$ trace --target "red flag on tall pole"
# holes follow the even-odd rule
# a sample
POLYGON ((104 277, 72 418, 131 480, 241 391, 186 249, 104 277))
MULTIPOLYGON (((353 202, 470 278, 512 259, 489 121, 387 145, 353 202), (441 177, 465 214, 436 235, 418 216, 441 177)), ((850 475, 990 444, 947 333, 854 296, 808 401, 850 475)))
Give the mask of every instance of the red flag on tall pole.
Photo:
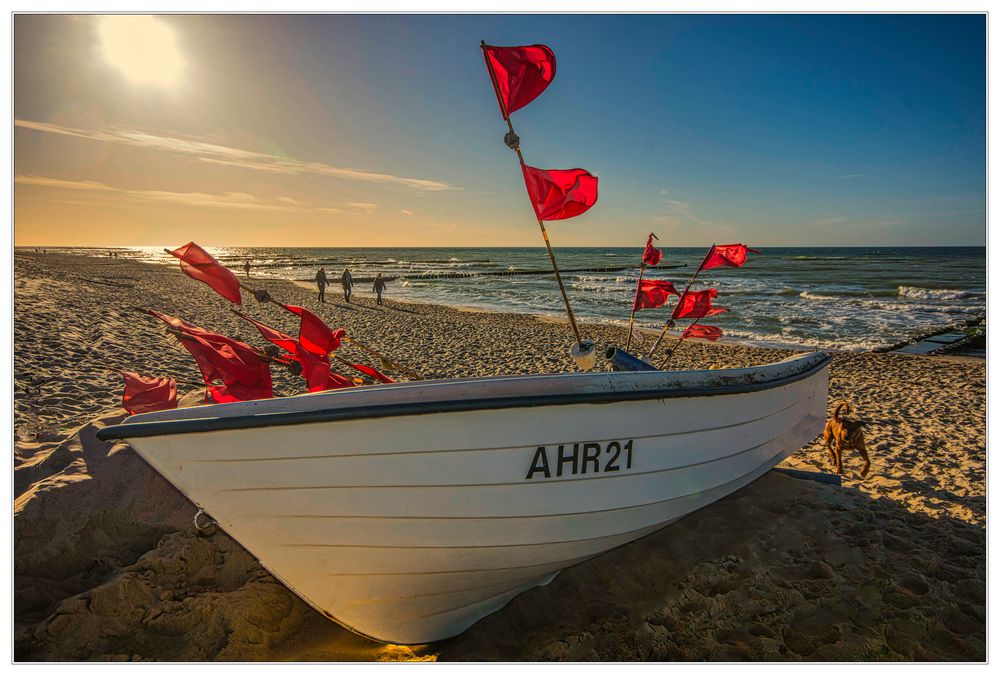
POLYGON ((483 49, 488 68, 495 79, 495 90, 504 120, 508 119, 510 114, 528 104, 544 91, 554 78, 556 69, 556 62, 554 54, 551 49, 544 45, 536 45, 504 47, 484 45, 483 49))
POLYGON ((680 338, 682 340, 686 338, 699 338, 714 341, 718 340, 723 334, 722 330, 718 327, 705 325, 691 324, 683 333, 680 338))
POLYGON ((133 372, 121 371, 125 385, 122 402, 122 406, 131 415, 162 410, 173 409, 177 407, 176 379, 165 377, 144 377, 133 372))
POLYGON ((583 170, 571 170, 559 176, 526 165, 518 137, 510 120, 510 113, 532 101, 548 86, 555 74, 555 57, 551 50, 542 45, 511 48, 498 48, 486 45, 482 40, 481 47, 493 88, 509 131, 504 137, 504 143, 517 154, 546 248, 577 344, 570 353, 578 364, 588 370, 596 363, 596 351, 592 341, 584 342, 576 322, 544 223, 545 218, 556 220, 572 217, 585 211, 597 200, 597 179, 583 170), (567 174, 575 174, 568 185, 562 185, 567 174), (578 194, 571 197, 570 192, 578 194))
POLYGON ((711 269, 722 266, 735 267, 741 267, 746 261, 748 252, 760 254, 760 251, 749 248, 742 244, 731 244, 727 245, 713 245, 698 271, 711 269))
POLYGON ((650 233, 642 256, 642 261, 646 266, 654 267, 662 260, 662 252, 651 244, 655 237, 656 238, 655 234, 650 233))
POLYGON ((522 164, 522 169, 528 193, 538 220, 546 221, 567 219, 582 214, 597 202, 598 194, 598 179, 584 169, 554 170, 545 170, 522 164))
POLYGON ((681 296, 672 282, 666 280, 640 280, 638 291, 634 303, 634 310, 656 308, 665 304, 671 295, 681 296))
POLYGON ((670 319, 689 318, 699 318, 727 312, 729 308, 712 307, 711 299, 717 297, 717 291, 715 287, 695 292, 688 291, 683 294, 677 304, 670 319))
POLYGON ((206 283, 221 296, 238 305, 242 304, 240 289, 240 284, 234 273, 223 266, 206 251, 193 241, 179 248, 168 252, 180 260, 180 267, 183 272, 194 279, 206 283))
POLYGON ((345 334, 344 329, 332 330, 317 316, 308 310, 298 306, 286 304, 281 304, 285 309, 301 317, 299 336, 299 341, 306 349, 315 354, 324 356, 338 349, 345 334))

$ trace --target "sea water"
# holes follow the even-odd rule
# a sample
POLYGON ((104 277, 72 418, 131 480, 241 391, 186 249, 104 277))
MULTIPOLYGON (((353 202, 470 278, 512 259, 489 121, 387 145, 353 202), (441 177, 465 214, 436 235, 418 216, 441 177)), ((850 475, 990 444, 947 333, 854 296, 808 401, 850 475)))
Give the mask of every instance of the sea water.
MULTIPOLYGON (((986 247, 764 248, 741 268, 717 268, 700 274, 691 289, 718 288, 715 303, 731 311, 703 321, 722 328, 726 339, 755 345, 865 350, 892 345, 984 314, 986 293, 986 247)), ((565 310, 552 274, 437 278, 441 273, 486 273, 551 270, 544 248, 407 248, 209 248, 210 252, 242 277, 244 261, 251 261, 253 276, 311 281, 322 264, 338 293, 340 275, 346 267, 358 281, 381 272, 388 281, 387 298, 563 317, 565 310)), ((587 269, 563 274, 575 313, 583 321, 626 325, 634 294, 641 248, 562 248, 555 250, 561 270, 587 269), (601 268, 625 268, 601 272, 601 268)), ((705 255, 706 248, 663 248, 663 264, 687 267, 646 270, 645 278, 669 280, 683 290, 705 255)), ((120 256, 164 264, 177 264, 159 247, 117 248, 120 256)), ((672 307, 638 311, 638 326, 661 329, 672 307)), ((107 256, 109 249, 47 249, 51 251, 107 256)), ((371 281, 358 283, 357 292, 371 293, 371 281)))

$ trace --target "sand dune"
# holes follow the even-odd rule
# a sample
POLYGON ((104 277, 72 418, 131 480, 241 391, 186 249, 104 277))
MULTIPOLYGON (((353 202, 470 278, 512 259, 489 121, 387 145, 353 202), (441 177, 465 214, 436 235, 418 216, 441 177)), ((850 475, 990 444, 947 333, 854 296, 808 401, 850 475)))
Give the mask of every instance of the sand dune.
MULTIPOLYGON (((121 419, 119 369, 198 380, 193 361, 151 320, 128 308, 151 307, 255 343, 261 341, 213 292, 176 271, 122 260, 17 253, 15 257, 15 656, 17 660, 852 660, 985 660, 985 365, 983 360, 886 354, 835 354, 831 372, 831 401, 846 398, 864 420, 874 465, 868 479, 855 476, 861 460, 849 454, 843 488, 773 474, 659 532, 563 572, 550 585, 526 592, 455 639, 426 646, 385 646, 354 635, 321 616, 283 587, 222 531, 200 536, 190 525, 195 508, 124 445, 99 442, 95 431, 121 419)), ((571 371, 568 327, 520 315, 471 313, 430 305, 393 303, 380 307, 362 294, 354 304, 319 306, 321 316, 424 374, 444 376, 571 371)), ((743 365, 775 361, 789 352, 692 341, 673 358, 672 368, 743 365)), ((287 313, 248 299, 247 312, 288 332, 295 327, 287 313)), ((788 459, 791 466, 829 471, 819 440, 788 459)), ((312 294, 289 283, 267 282, 274 296, 317 309, 312 294)), ((613 327, 586 327, 585 333, 600 342, 622 344, 623 330, 613 327)), ((276 372, 276 388, 283 393, 302 391, 292 375, 276 372)), ((200 398, 194 387, 181 386, 191 404, 200 398)))

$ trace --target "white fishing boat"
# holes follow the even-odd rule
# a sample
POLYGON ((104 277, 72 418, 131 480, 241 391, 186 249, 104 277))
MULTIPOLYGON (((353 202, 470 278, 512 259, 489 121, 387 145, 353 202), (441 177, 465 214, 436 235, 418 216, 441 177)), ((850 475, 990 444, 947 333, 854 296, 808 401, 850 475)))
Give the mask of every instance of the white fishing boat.
POLYGON ((454 636, 531 587, 548 583, 559 571, 652 532, 748 484, 821 432, 826 410, 829 356, 815 352, 761 367, 701 371, 609 372, 424 381, 141 414, 100 432, 102 439, 127 439, 139 455, 211 517, 295 593, 329 618, 365 636, 399 644, 425 643, 454 636))

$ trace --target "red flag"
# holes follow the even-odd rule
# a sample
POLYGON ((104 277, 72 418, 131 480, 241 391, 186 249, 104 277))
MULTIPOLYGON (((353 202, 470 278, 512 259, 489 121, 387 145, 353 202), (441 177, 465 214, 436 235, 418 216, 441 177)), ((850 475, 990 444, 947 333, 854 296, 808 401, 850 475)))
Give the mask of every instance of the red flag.
POLYGON ((320 356, 309 351, 298 341, 284 333, 243 315, 239 315, 244 319, 252 323, 266 340, 282 348, 296 361, 301 365, 301 374, 306 382, 308 391, 313 392, 354 386, 353 381, 331 372, 331 366, 327 355, 320 356))
POLYGON ((598 195, 598 179, 583 169, 557 170, 543 170, 526 165, 522 165, 527 190, 538 219, 544 221, 567 219, 582 214, 596 203, 598 195))
POLYGON ((373 368, 363 364, 353 364, 352 362, 351 366, 357 370, 384 383, 392 383, 397 382, 390 377, 373 368))
POLYGON ((655 236, 653 233, 650 233, 642 256, 642 261, 646 266, 654 267, 659 263, 662 257, 662 252, 651 244, 655 236))
POLYGON ((742 244, 730 244, 728 245, 713 245, 701 266, 698 270, 706 270, 722 266, 735 267, 740 267, 745 263, 747 256, 747 252, 760 254, 760 251, 749 248, 742 244))
POLYGON ((170 409, 175 409, 177 405, 176 381, 172 378, 162 377, 155 377, 147 378, 128 371, 122 371, 125 387, 122 402, 123 407, 131 415, 142 413, 170 409))
POLYGON ((326 355, 338 349, 345 334, 344 329, 331 330, 318 316, 303 308, 293 305, 283 305, 284 308, 301 317, 299 336, 299 341, 307 350, 317 355, 326 355))
POLYGON ((495 89, 503 118, 507 119, 511 113, 525 106, 541 94, 554 78, 556 67, 554 53, 546 45, 535 45, 508 47, 484 46, 484 55, 488 68, 493 74, 495 89))
POLYGON ((238 305, 241 304, 240 284, 234 273, 220 264, 207 252, 194 242, 191 242, 169 253, 180 259, 181 270, 190 277, 207 284, 221 296, 238 305))
POLYGON ((644 279, 640 283, 634 304, 635 310, 661 307, 666 303, 670 295, 675 295, 680 296, 680 294, 671 282, 664 280, 650 280, 644 279))
POLYGON ((354 382, 347 378, 331 371, 329 356, 320 356, 313 354, 300 345, 295 357, 302 366, 302 376, 306 381, 309 392, 323 391, 355 386, 354 382))
POLYGON ((290 354, 294 355, 299 344, 295 339, 280 331, 261 323, 241 314, 240 317, 253 324, 258 330, 263 338, 283 349, 290 354))
POLYGON ((698 318, 710 316, 728 311, 728 308, 716 307, 711 307, 711 299, 717 297, 717 291, 714 287, 700 291, 694 292, 689 291, 683 294, 672 314, 671 319, 686 318, 698 318))
POLYGON ((682 340, 686 338, 700 338, 712 341, 718 340, 722 335, 722 331, 719 327, 704 325, 693 324, 685 330, 681 336, 682 340))
POLYGON ((351 380, 341 375, 331 371, 328 374, 328 379, 322 390, 331 390, 357 386, 357 384, 351 380))
POLYGON ((243 342, 214 333, 161 313, 151 310, 147 312, 175 328, 180 334, 181 343, 191 354, 199 366, 209 395, 217 403, 270 398, 274 395, 268 362, 250 346, 243 342), (215 384, 220 380, 222 385, 215 384))

